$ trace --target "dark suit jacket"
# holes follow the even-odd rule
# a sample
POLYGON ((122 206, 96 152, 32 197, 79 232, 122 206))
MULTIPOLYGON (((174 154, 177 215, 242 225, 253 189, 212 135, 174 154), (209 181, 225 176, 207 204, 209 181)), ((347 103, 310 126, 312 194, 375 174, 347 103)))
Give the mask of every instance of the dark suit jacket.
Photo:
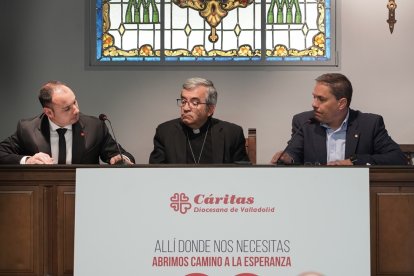
MULTIPOLYGON (((72 152, 72 164, 99 164, 99 157, 104 162, 108 163, 110 158, 118 154, 117 146, 104 123, 95 117, 80 114, 80 120, 72 126, 73 139, 72 152)), ((17 129, 15 133, 0 143, 0 164, 19 164, 20 160, 25 156, 31 156, 39 152, 43 152, 51 155, 50 136, 49 122, 46 115, 42 114, 41 115, 30 119, 26 119, 18 121, 17 129)), ((135 162, 134 157, 128 153, 121 147, 121 151, 133 162, 135 162)))
MULTIPOLYGON (((351 155, 356 155, 357 160, 355 165, 365 165, 368 163, 372 165, 406 165, 406 160, 398 145, 391 138, 385 128, 384 122, 381 116, 374 114, 364 113, 350 109, 346 136, 345 153, 345 159, 349 159, 351 155)), ((319 122, 313 120, 309 121, 313 116, 313 110, 295 115, 292 121, 292 134, 299 130, 297 135, 292 140, 287 151, 294 159, 295 163, 303 164, 308 162, 313 163, 327 164, 326 133, 325 128, 321 126, 319 122)))
MULTIPOLYGON (((150 155, 149 163, 154 164, 162 163, 173 164, 186 164, 187 148, 186 144, 187 142, 186 134, 183 123, 181 123, 181 119, 173 119, 175 120, 168 121, 158 126, 154 138, 154 148, 150 155)), ((210 128, 212 140, 213 158, 213 163, 217 164, 226 163, 232 163, 240 161, 249 161, 245 147, 245 139, 242 128, 235 124, 212 118, 210 128)))

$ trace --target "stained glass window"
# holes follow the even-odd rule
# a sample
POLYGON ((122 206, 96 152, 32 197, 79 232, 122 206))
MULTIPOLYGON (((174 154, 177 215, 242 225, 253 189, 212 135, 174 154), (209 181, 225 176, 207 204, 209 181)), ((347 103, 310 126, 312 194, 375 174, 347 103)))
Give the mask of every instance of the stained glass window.
POLYGON ((186 64, 231 65, 336 65, 334 23, 334 0, 95 0, 95 6, 92 10, 92 17, 96 23, 93 29, 94 38, 92 42, 93 64, 172 65, 186 64))

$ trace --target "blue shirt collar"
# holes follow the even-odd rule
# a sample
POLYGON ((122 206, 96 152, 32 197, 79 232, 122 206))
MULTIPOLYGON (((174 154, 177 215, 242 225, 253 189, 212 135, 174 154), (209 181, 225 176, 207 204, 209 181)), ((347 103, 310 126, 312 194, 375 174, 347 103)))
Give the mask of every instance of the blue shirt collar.
POLYGON ((346 116, 341 125, 337 130, 333 131, 328 125, 324 123, 320 123, 321 126, 327 129, 325 130, 331 132, 343 131, 347 130, 349 115, 350 111, 349 113, 349 109, 348 107, 348 111, 346 116))

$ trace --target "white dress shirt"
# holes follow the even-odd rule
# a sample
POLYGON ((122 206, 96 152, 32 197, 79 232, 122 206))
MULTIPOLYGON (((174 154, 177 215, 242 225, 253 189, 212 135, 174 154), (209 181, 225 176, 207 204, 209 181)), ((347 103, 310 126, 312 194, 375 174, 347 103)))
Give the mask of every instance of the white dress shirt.
POLYGON ((329 127, 325 124, 321 124, 326 130, 326 138, 327 158, 327 162, 336 161, 345 159, 346 134, 348 122, 349 114, 349 110, 346 117, 339 128, 335 130, 329 127))

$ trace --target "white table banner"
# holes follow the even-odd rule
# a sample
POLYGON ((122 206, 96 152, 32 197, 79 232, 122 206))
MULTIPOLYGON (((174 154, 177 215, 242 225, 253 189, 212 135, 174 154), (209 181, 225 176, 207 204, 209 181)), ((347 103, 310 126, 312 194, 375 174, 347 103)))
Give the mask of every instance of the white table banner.
POLYGON ((366 276, 370 276, 369 195, 369 170, 364 168, 288 168, 253 167, 249 168, 110 168, 76 169, 75 263, 75 276, 105 275, 152 276, 200 276, 204 275, 243 276, 320 276, 366 276))

